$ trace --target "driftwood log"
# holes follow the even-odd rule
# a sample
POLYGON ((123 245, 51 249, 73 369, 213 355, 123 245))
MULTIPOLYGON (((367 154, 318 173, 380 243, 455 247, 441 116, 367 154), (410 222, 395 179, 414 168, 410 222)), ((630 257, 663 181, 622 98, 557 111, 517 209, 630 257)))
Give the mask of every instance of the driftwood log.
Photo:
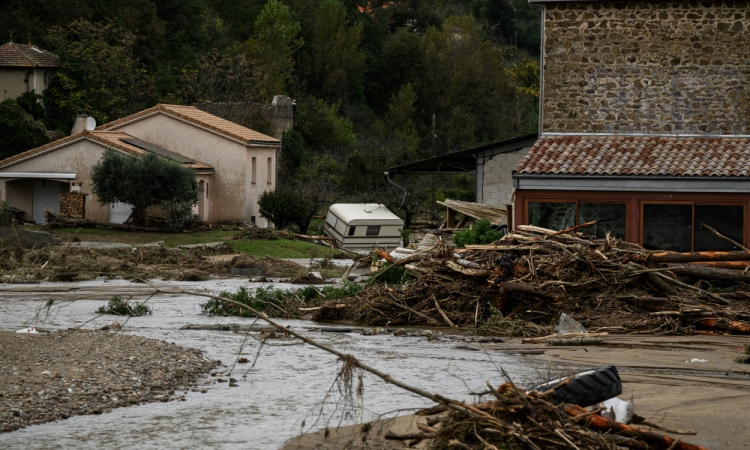
POLYGON ((640 262, 663 263, 683 263, 698 262, 721 261, 750 261, 750 251, 723 252, 721 251, 708 251, 704 252, 683 253, 671 252, 659 252, 640 254, 632 254, 632 260, 640 262))

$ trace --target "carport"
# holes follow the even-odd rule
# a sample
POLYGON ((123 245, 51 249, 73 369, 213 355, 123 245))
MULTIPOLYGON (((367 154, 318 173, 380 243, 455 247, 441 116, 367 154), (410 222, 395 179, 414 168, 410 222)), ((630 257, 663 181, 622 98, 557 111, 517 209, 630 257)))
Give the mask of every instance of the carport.
POLYGON ((2 191, 2 199, 9 206, 24 211, 24 220, 33 221, 37 223, 46 223, 44 212, 49 209, 56 213, 60 210, 60 194, 70 192, 70 182, 76 178, 76 173, 24 173, 0 172, 0 185, 5 185, 2 191))

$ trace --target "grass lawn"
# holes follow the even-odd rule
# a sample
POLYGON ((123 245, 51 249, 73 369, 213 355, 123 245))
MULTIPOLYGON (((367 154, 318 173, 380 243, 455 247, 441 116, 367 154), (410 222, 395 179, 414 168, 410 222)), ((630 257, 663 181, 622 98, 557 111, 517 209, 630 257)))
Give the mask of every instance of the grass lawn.
MULTIPOLYGON (((233 231, 214 230, 205 232, 189 232, 183 233, 124 231, 102 228, 63 228, 50 230, 50 233, 60 238, 64 241, 77 237, 82 241, 100 241, 117 242, 135 245, 161 241, 168 247, 174 247, 181 245, 224 241, 240 253, 244 253, 256 257, 271 256, 277 258, 296 258, 329 257, 338 252, 328 247, 298 240, 279 239, 275 240, 233 240, 237 232, 233 231)), ((41 226, 30 225, 23 228, 34 230, 43 230, 41 226)))

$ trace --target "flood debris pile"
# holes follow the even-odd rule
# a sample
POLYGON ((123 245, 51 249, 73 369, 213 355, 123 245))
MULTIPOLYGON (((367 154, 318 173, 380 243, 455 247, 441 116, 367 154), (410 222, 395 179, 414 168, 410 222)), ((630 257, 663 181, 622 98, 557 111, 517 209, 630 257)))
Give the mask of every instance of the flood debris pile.
POLYGON ((419 433, 404 435, 388 433, 385 439, 409 441, 412 446, 421 441, 427 441, 426 447, 432 449, 462 449, 466 450, 483 449, 613 449, 620 448, 666 450, 698 450, 703 448, 638 427, 618 422, 601 416, 597 408, 584 408, 569 404, 555 405, 549 398, 555 391, 539 392, 525 392, 508 382, 495 389, 490 386, 488 393, 495 399, 472 405, 462 403, 457 405, 459 410, 451 410, 443 405, 417 414, 428 416, 426 423, 418 423, 419 433))
POLYGON ((64 419, 74 415, 99 414, 109 412, 112 408, 150 402, 163 402, 185 399, 179 391, 202 389, 197 383, 200 376, 217 366, 219 362, 205 358, 199 350, 184 348, 170 343, 113 332, 70 330, 48 334, 32 334, 0 333, 0 358, 4 363, 0 368, 0 377, 3 381, 0 391, 0 432, 8 432, 34 424, 64 419))
POLYGON ((591 332, 636 332, 691 333, 705 331, 750 333, 750 307, 750 273, 720 266, 746 266, 750 258, 750 251, 734 252, 707 252, 687 254, 647 250, 637 245, 608 237, 599 239, 578 232, 577 227, 559 232, 531 226, 520 226, 518 230, 489 245, 475 245, 462 249, 451 249, 445 241, 432 248, 401 259, 393 259, 380 271, 385 279, 387 271, 404 270, 414 276, 415 280, 404 284, 372 284, 353 298, 325 305, 316 313, 316 320, 350 320, 369 325, 406 325, 475 326, 487 334, 538 336, 549 334, 563 312, 580 322, 591 332))
POLYGON ((101 276, 111 278, 120 277, 129 279, 166 278, 175 278, 180 276, 183 271, 191 271, 202 275, 217 274, 227 275, 228 270, 228 262, 210 261, 209 256, 235 252, 232 248, 225 245, 208 248, 200 248, 179 250, 169 249, 159 245, 117 249, 92 248, 80 246, 51 246, 29 249, 10 240, 0 243, 0 272, 3 282, 10 283, 45 281, 78 281, 91 279, 101 276))

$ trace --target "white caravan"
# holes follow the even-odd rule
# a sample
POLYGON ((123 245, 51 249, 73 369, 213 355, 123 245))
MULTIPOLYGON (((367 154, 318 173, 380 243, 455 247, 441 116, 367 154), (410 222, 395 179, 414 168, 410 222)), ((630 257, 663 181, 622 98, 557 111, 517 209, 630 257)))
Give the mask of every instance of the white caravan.
POLYGON ((339 245, 348 249, 361 250, 370 250, 377 246, 384 249, 398 247, 401 239, 400 232, 403 228, 404 223, 399 217, 387 209, 384 205, 374 204, 334 204, 329 208, 324 229, 324 233, 335 238, 339 245))

